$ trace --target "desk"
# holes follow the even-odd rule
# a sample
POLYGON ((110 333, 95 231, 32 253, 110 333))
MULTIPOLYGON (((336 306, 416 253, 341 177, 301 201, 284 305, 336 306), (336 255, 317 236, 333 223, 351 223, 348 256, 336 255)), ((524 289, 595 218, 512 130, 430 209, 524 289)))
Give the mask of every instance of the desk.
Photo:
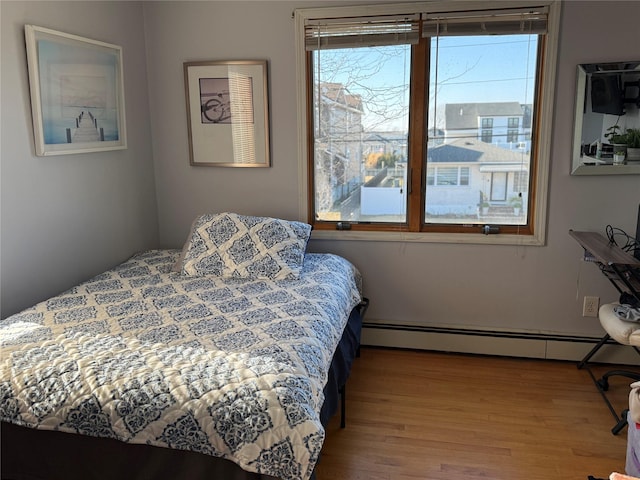
MULTIPOLYGON (((583 232, 570 230, 569 234, 585 249, 585 260, 597 264, 602 272, 621 294, 626 294, 640 302, 640 261, 630 254, 611 242, 601 234, 594 232, 583 232)), ((636 380, 640 378, 638 373, 625 370, 615 370, 605 373, 602 378, 597 379, 589 367, 588 362, 595 353, 612 338, 608 332, 600 341, 577 365, 578 369, 586 368, 598 390, 617 422, 611 433, 618 434, 627 423, 627 410, 625 409, 619 417, 605 394, 609 387, 608 380, 610 376, 618 375, 636 380)), ((640 350, 635 345, 631 346, 640 354, 640 350)), ((599 316, 604 328, 603 318, 599 316)))
POLYGON ((633 256, 616 245, 611 243, 602 235, 596 232, 587 232, 570 230, 569 233, 585 250, 585 260, 592 261, 599 264, 601 271, 611 282, 620 293, 626 293, 633 296, 640 302, 640 261, 633 256))

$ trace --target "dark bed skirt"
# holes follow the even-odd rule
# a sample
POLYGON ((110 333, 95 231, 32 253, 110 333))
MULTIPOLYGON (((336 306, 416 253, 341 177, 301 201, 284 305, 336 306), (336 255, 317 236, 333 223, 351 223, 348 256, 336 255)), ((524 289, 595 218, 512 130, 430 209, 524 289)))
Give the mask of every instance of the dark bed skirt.
MULTIPOLYGON (((206 480, 274 480, 274 477, 244 471, 232 461, 192 452, 175 450, 147 445, 130 444, 110 439, 85 436, 56 431, 36 430, 1 422, 1 458, 0 471, 2 480, 206 480)), ((341 389, 346 383, 354 359, 359 347, 362 320, 367 304, 363 303, 353 310, 334 355, 324 391, 325 399, 321 412, 321 420, 324 426, 338 410, 341 389)))
POLYGON ((2 452, 1 465, 2 479, 21 480, 91 480, 95 479, 128 480, 192 479, 239 480, 274 480, 274 477, 244 472, 235 464, 230 461, 193 452, 175 450, 147 445, 129 444, 110 439, 84 436, 56 431, 35 430, 2 422, 2 452))

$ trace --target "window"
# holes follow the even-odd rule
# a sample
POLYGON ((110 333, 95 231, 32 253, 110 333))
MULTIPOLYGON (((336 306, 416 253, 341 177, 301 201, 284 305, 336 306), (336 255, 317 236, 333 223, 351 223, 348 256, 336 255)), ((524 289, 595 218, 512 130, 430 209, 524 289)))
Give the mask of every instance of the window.
POLYGON ((513 192, 517 193, 521 192, 525 190, 528 184, 528 176, 527 172, 515 172, 514 177, 513 188, 513 192))
POLYGON ((427 170, 427 185, 440 186, 469 186, 469 167, 429 167, 427 170))
POLYGON ((483 129, 481 133, 481 141, 485 143, 491 143, 493 139, 493 131, 491 130, 486 129, 488 130, 483 129))
POLYGON ((493 128, 493 118, 482 118, 482 128, 485 129, 489 129, 493 128))
POLYGON ((299 38, 298 73, 301 80, 300 98, 307 124, 300 128, 306 163, 304 208, 315 233, 349 226, 349 230, 414 233, 427 240, 430 233, 456 235, 481 233, 484 224, 496 225, 504 236, 529 237, 529 244, 542 244, 544 236, 551 112, 559 6, 556 0, 546 0, 527 6, 517 1, 517 7, 505 8, 505 2, 483 2, 482 10, 468 11, 468 2, 411 3, 412 11, 404 11, 409 4, 302 9, 295 11, 299 38), (518 214, 484 215, 486 203, 498 202, 504 207, 514 196, 523 204, 518 214))

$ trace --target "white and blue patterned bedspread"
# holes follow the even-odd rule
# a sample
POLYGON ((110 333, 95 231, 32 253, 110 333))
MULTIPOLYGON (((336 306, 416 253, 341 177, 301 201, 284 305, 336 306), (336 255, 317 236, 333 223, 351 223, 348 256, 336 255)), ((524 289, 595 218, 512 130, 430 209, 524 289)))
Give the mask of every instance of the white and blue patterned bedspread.
POLYGON ((198 452, 230 459, 246 470, 285 479, 308 479, 311 475, 325 437, 319 414, 323 399, 323 388, 334 351, 350 313, 361 299, 360 274, 346 259, 330 254, 306 254, 300 280, 242 280, 184 276, 171 270, 180 253, 176 250, 155 250, 136 255, 123 264, 68 291, 0 322, 0 420, 34 428, 63 431, 198 452))

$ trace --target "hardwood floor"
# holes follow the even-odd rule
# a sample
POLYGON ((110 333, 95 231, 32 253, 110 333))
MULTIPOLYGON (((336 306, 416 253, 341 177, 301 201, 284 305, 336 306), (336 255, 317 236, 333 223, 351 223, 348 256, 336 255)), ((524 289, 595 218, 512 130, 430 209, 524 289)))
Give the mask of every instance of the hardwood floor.
MULTIPOLYGON (((615 422, 586 371, 577 369, 575 363, 371 348, 362 348, 361 358, 356 358, 347 388, 347 428, 341 431, 338 418, 333 419, 327 430, 327 437, 317 472, 317 480, 437 480, 441 479, 526 480, 586 480, 589 475, 605 479, 614 471, 624 473, 627 427, 616 437, 610 432, 615 422)), ((630 380, 617 377, 610 380, 609 397, 619 412, 627 406, 630 380)), ((611 365, 594 368, 595 373, 612 369, 611 365)))

